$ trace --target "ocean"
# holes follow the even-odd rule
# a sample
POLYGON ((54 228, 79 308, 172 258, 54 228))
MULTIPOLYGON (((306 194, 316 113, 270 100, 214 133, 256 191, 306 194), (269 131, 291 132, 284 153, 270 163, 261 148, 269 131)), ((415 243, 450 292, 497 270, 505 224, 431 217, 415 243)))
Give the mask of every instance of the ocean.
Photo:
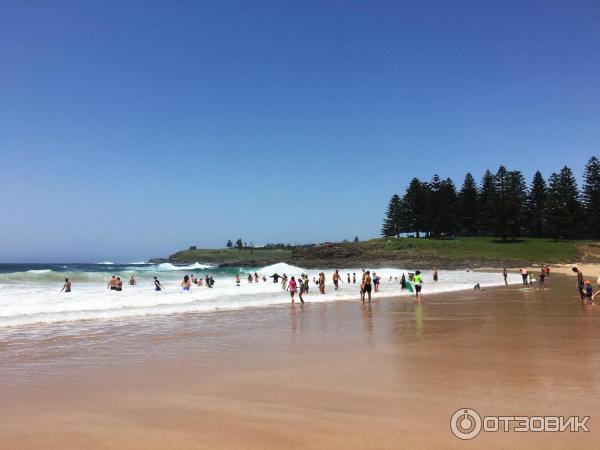
MULTIPOLYGON (((85 321, 135 320, 142 316, 180 314, 189 312, 202 313, 286 304, 290 302, 290 295, 269 277, 275 273, 296 276, 306 272, 311 281, 309 294, 305 295, 306 303, 359 300, 359 284, 362 268, 341 268, 342 281, 339 291, 334 291, 332 280, 333 269, 323 270, 326 274, 326 295, 321 295, 312 280, 321 270, 308 270, 281 263, 257 268, 222 268, 200 263, 177 266, 169 263, 157 264, 140 263, 118 264, 103 262, 95 264, 0 264, 0 328, 50 324, 66 322, 85 321), (185 274, 203 278, 207 275, 215 279, 214 288, 192 285, 191 291, 182 291, 180 284, 185 274), (124 282, 123 292, 110 291, 106 288, 109 279, 113 274, 121 277, 124 282), (59 293, 66 277, 72 282, 72 293, 59 293), (154 292, 153 281, 155 275, 166 288, 160 292, 154 292), (261 278, 260 283, 248 283, 247 276, 257 272, 261 278), (356 273, 358 284, 347 284, 347 273, 356 273), (132 274, 139 282, 134 286, 127 285, 127 280, 132 274), (236 287, 235 274, 241 275, 241 285, 236 287), (268 282, 261 281, 263 274, 268 282)), ((439 274, 439 282, 433 283, 431 271, 423 271, 423 295, 469 289, 478 283, 484 288, 503 284, 501 271, 491 273, 441 270, 439 274)), ((380 293, 373 293, 373 299, 412 295, 401 290, 399 282, 394 279, 415 270, 389 268, 374 269, 381 278, 380 293)), ((520 275, 509 273, 509 283, 520 283, 520 275)))

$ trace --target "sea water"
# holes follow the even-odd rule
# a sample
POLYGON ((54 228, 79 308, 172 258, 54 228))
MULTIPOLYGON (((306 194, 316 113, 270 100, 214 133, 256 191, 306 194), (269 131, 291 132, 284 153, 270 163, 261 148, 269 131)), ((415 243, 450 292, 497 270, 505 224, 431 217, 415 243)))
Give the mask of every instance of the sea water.
MULTIPOLYGON (((92 320, 121 320, 150 315, 179 314, 189 312, 211 312, 290 303, 290 294, 270 277, 275 274, 297 277, 304 272, 310 279, 310 292, 304 295, 305 302, 330 302, 359 299, 359 285, 362 274, 362 268, 340 268, 341 281, 339 290, 334 290, 332 279, 333 270, 309 270, 282 263, 257 268, 220 268, 198 262, 187 265, 135 263, 117 265, 108 261, 96 264, 0 264, 0 327, 14 327, 26 325, 92 320), (189 291, 182 291, 180 284, 185 274, 204 279, 206 275, 215 278, 214 288, 193 285, 189 291), (107 283, 112 275, 120 276, 123 281, 123 292, 107 290, 107 283), (326 294, 322 296, 313 280, 322 271, 326 273, 326 294), (66 277, 72 282, 72 293, 59 293, 66 277), (154 291, 153 276, 157 276, 166 289, 159 292, 154 291), (246 277, 258 273, 260 282, 249 283, 246 277), (347 282, 347 273, 356 274, 357 284, 347 282), (136 276, 137 286, 127 285, 130 275, 136 276), (235 281, 235 274, 240 274, 241 282, 239 287, 235 281), (265 275, 267 282, 261 280, 265 275)), ((483 288, 504 284, 501 272, 443 271, 439 272, 439 281, 434 283, 432 271, 423 271, 423 295, 471 289, 478 283, 483 288)), ((390 268, 369 269, 381 277, 380 293, 373 293, 373 299, 412 295, 402 290, 398 281, 403 273, 407 275, 415 270, 390 268)), ((518 283, 522 278, 517 274, 509 274, 508 283, 518 283)))

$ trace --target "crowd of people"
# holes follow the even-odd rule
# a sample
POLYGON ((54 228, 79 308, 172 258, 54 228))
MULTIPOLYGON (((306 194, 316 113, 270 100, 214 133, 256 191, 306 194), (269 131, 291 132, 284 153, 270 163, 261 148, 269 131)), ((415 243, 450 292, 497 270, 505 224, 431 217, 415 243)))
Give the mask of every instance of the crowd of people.
MULTIPOLYGON (((293 304, 297 294, 300 302, 304 303, 304 295, 309 294, 310 279, 308 275, 303 273, 297 277, 293 276, 289 277, 285 273, 281 275, 275 273, 269 277, 275 283, 280 283, 282 289, 289 292, 293 304)), ((359 282, 355 273, 347 273, 345 278, 348 285, 359 285, 360 302, 372 302, 372 292, 379 292, 381 277, 369 270, 362 269, 362 276, 359 282)), ((421 295, 424 282, 420 270, 399 276, 389 277, 389 282, 399 284, 402 291, 414 292, 417 302, 421 303, 421 295)), ((519 269, 523 286, 530 286, 537 284, 536 289, 545 289, 547 279, 550 275, 550 268, 548 264, 543 264, 536 278, 532 270, 525 268, 519 269)), ((576 284, 579 295, 582 301, 593 302, 600 293, 600 289, 595 293, 590 280, 584 280, 583 274, 576 266, 571 269, 576 275, 576 284)), ((189 292, 192 286, 213 288, 215 284, 214 277, 207 275, 203 278, 197 278, 194 274, 190 275, 186 274, 181 283, 181 289, 189 292)), ((107 289, 118 292, 123 290, 123 280, 118 275, 112 275, 107 284, 107 289)), ((321 272, 311 280, 316 286, 321 294, 326 294, 326 274, 321 272)), ((338 290, 344 281, 343 275, 336 268, 331 277, 334 290, 338 290)), ((256 273, 248 274, 246 279, 248 283, 268 282, 267 276, 256 273)), ((70 293, 72 289, 72 282, 66 277, 60 292, 70 293)), ((158 292, 164 290, 165 286, 154 275, 153 280, 154 290, 158 292)), ((439 279, 438 269, 434 268, 432 272, 432 282, 437 283, 439 279)), ((128 280, 128 285, 134 286, 138 283, 136 279, 132 274, 128 280)), ((508 287, 508 270, 503 268, 502 274, 505 283, 508 287)), ((236 286, 241 286, 241 274, 236 274, 234 278, 236 286)), ((479 283, 474 286, 474 290, 481 290, 479 283)), ((600 276, 597 281, 600 287, 600 276)))
MULTIPOLYGON (((543 264, 540 268, 540 272, 537 279, 535 278, 534 273, 526 268, 520 268, 519 271, 521 275, 522 279, 522 284, 525 286, 532 285, 537 282, 538 286, 536 287, 543 289, 545 288, 545 283, 546 279, 550 274, 550 268, 548 264, 543 264)), ((505 267, 503 270, 503 276, 505 284, 508 285, 507 278, 507 270, 505 267)))
MULTIPOLYGON (((309 276, 303 273, 297 278, 293 276, 289 277, 285 274, 281 275, 275 273, 269 277, 276 283, 281 283, 282 289, 289 292, 293 304, 297 293, 300 302, 304 303, 304 295, 309 292, 310 280, 309 276)), ((359 287, 359 291, 361 302, 367 301, 371 303, 371 292, 379 292, 381 277, 374 272, 363 269, 359 287)), ((423 281, 420 271, 409 273, 407 277, 403 272, 401 278, 395 277, 394 281, 399 283, 402 290, 409 290, 413 293, 412 282, 418 302, 421 298, 421 289, 423 281)), ((215 279, 207 274, 204 278, 197 278, 194 274, 190 275, 186 274, 181 283, 181 289, 189 292, 192 286, 213 288, 215 284, 215 279)), ((123 290, 123 280, 118 275, 112 275, 107 284, 107 289, 119 292, 123 290)), ((313 277, 312 281, 318 288, 321 294, 326 294, 326 276, 324 272, 320 272, 317 277, 313 277)), ((254 272, 254 274, 248 274, 246 279, 248 283, 267 282, 267 277, 254 272)), ((338 290, 343 282, 343 275, 336 269, 332 276, 334 290, 338 290)), ((153 281, 154 290, 158 292, 162 291, 166 288, 155 275, 153 281)), ((346 273, 347 284, 357 284, 356 273, 346 273)), ((67 277, 60 292, 71 293, 72 285, 67 277)), ((241 274, 235 274, 234 279, 236 286, 241 286, 241 274)), ((135 286, 138 282, 132 274, 127 282, 131 286, 135 286)), ((433 277, 434 282, 438 282, 438 271, 434 268, 433 277)))

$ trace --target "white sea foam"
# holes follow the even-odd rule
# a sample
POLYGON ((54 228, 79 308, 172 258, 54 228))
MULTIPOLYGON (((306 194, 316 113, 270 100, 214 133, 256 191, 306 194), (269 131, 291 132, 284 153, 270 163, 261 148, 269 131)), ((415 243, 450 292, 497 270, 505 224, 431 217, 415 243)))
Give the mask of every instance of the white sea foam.
POLYGON ((114 263, 110 261, 103 261, 105 262, 100 262, 96 264, 103 265, 114 265, 114 263))
MULTIPOLYGON (((214 288, 192 286, 191 291, 183 292, 180 287, 183 271, 208 266, 197 263, 190 266, 163 269, 159 276, 166 289, 161 292, 154 292, 152 280, 153 271, 141 271, 147 275, 139 278, 136 286, 124 286, 123 292, 106 290, 106 280, 111 275, 107 272, 78 272, 66 273, 56 272, 47 276, 43 281, 32 280, 33 273, 22 272, 9 274, 8 282, 2 282, 0 293, 0 327, 100 319, 134 320, 137 316, 239 309, 249 307, 261 307, 290 303, 289 293, 268 278, 268 282, 248 283, 243 276, 241 285, 237 287, 233 276, 215 276, 216 283, 214 288), (62 286, 62 279, 67 276, 73 281, 73 292, 68 294, 58 292, 62 286)), ((334 291, 331 279, 333 270, 324 270, 326 277, 326 294, 321 296, 312 280, 322 270, 308 270, 284 264, 275 264, 264 268, 247 270, 268 277, 274 273, 296 276, 306 273, 311 281, 309 294, 304 297, 307 302, 330 302, 358 299, 358 284, 361 274, 361 269, 341 269, 342 281, 339 291, 334 291), (357 284, 347 283, 347 273, 356 273, 357 284)), ((439 282, 433 283, 431 272, 424 271, 424 294, 471 289, 477 282, 483 287, 504 284, 501 273, 490 273, 455 271, 439 271, 439 282)), ((394 279, 409 270, 387 268, 375 270, 382 278, 381 292, 372 294, 375 299, 411 295, 401 290, 399 283, 394 279)), ((516 274, 509 274, 509 283, 518 283, 522 279, 516 274)))
POLYGON ((158 269, 162 271, 181 271, 192 270, 199 269, 197 270, 209 269, 215 266, 207 264, 202 264, 198 262, 191 265, 186 265, 180 266, 169 263, 162 263, 158 265, 158 269))
POLYGON ((270 274, 276 274, 283 275, 284 273, 289 276, 296 276, 306 272, 306 270, 299 267, 290 265, 285 263, 278 263, 272 265, 266 266, 259 270, 261 273, 270 274))
POLYGON ((27 273, 36 274, 44 274, 51 273, 54 272, 50 269, 43 269, 35 270, 37 269, 33 269, 31 270, 27 270, 27 273))

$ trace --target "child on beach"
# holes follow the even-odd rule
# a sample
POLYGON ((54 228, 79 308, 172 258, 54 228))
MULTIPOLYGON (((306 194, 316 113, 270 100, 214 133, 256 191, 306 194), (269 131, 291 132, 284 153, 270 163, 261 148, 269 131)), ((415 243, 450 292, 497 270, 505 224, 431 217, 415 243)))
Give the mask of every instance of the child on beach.
POLYGON ((576 267, 573 267, 572 270, 576 275, 577 279, 576 284, 580 297, 581 301, 585 299, 585 294, 584 289, 585 285, 582 272, 576 267))
POLYGON ((591 283, 588 279, 584 282, 584 286, 585 298, 588 302, 592 302, 593 300, 593 288, 591 283))
POLYGON ((297 286, 296 281, 294 276, 293 275, 290 279, 289 284, 289 290, 291 298, 291 302, 294 303, 294 297, 296 292, 297 286))

